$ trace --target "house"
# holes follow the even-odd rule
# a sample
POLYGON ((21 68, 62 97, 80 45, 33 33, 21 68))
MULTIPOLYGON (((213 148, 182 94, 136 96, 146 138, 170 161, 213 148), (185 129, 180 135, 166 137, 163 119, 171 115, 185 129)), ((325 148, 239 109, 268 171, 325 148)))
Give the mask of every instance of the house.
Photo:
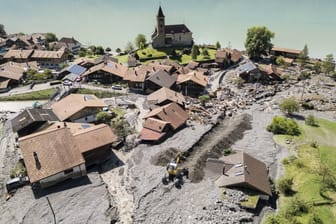
POLYGON ((0 88, 0 92, 4 92, 7 91, 12 88, 17 86, 21 83, 25 81, 24 80, 26 76, 26 71, 30 69, 37 70, 38 70, 38 66, 37 66, 36 62, 21 63, 10 62, 6 62, 8 63, 1 64, 0 67, 0 84, 1 82, 0 88))
POLYGON ((99 163, 103 162, 112 156, 111 145, 117 139, 112 130, 109 126, 105 124, 95 125, 84 123, 55 122, 43 131, 32 134, 19 139, 19 144, 31 183, 38 183, 43 187, 48 187, 55 184, 70 178, 77 178, 86 175, 86 168, 99 163))
POLYGON ((11 121, 13 132, 17 132, 19 137, 23 137, 23 136, 31 134, 46 127, 50 122, 59 121, 58 117, 57 117, 51 109, 26 109, 14 118, 11 121))
POLYGON ((154 32, 151 37, 152 43, 153 48, 176 47, 190 47, 194 44, 193 43, 192 33, 185 24, 167 25, 165 25, 165 17, 162 10, 161 6, 160 5, 156 18, 156 27, 154 32))
POLYGON ((268 65, 259 66, 259 69, 264 76, 266 80, 273 81, 281 81, 281 74, 279 70, 276 66, 272 64, 268 64, 268 65))
POLYGON ((207 175, 215 180, 215 185, 219 187, 238 187, 251 189, 261 194, 261 198, 267 200, 272 194, 270 184, 268 178, 268 173, 266 165, 262 162, 253 157, 246 153, 238 152, 233 154, 216 159, 209 158, 206 163, 205 172, 209 175, 207 175))
POLYGON ((197 96, 205 92, 205 87, 206 87, 208 83, 208 77, 204 75, 204 72, 198 71, 193 71, 186 74, 182 74, 178 75, 176 85, 177 83, 177 89, 187 96, 197 96))
POLYGON ((84 77, 87 82, 94 81, 94 80, 101 83, 106 84, 110 84, 120 82, 122 82, 128 68, 125 66, 121 64, 113 62, 104 63, 106 62, 95 65, 89 69, 81 76, 84 77))
POLYGON ((74 140, 69 128, 57 128, 59 129, 48 130, 29 135, 19 139, 19 143, 29 178, 31 183, 39 183, 43 187, 47 187, 71 178, 77 178, 86 175, 85 161, 80 151, 79 147, 74 140))
POLYGON ((261 79, 262 75, 259 70, 258 67, 251 61, 249 60, 245 62, 240 64, 236 71, 238 77, 239 77, 249 82, 254 81, 261 79))
POLYGON ((185 125, 187 120, 189 116, 187 112, 182 108, 175 103, 172 103, 156 108, 148 113, 144 118, 145 122, 144 126, 140 133, 140 139, 145 142, 150 142, 157 143, 167 137, 175 131, 179 130, 185 125))
POLYGON ((150 75, 146 80, 145 85, 146 92, 149 93, 153 92, 163 87, 170 88, 175 84, 176 80, 177 79, 173 76, 172 76, 167 72, 163 70, 158 70, 150 75))
POLYGON ((73 74, 71 75, 76 76, 76 78, 80 77, 87 69, 86 68, 76 64, 72 64, 74 65, 71 65, 65 68, 58 73, 58 77, 56 78, 61 79, 65 78, 64 77, 73 74))
POLYGON ((87 69, 88 69, 98 64, 96 60, 94 59, 82 57, 80 58, 75 59, 74 63, 72 63, 83 67, 87 69))
POLYGON ((11 49, 4 55, 4 59, 8 61, 18 62, 21 63, 31 61, 31 55, 33 54, 34 50, 25 50, 19 49, 21 50, 15 50, 11 49))
POLYGON ((67 49, 63 48, 59 49, 61 50, 55 51, 35 50, 34 50, 32 56, 31 54, 30 59, 37 62, 41 68, 57 69, 60 68, 61 65, 66 63, 68 59, 68 53, 67 49))
POLYGON ((105 161, 112 155, 111 146, 117 139, 116 136, 108 125, 104 124, 94 125, 95 124, 83 123, 60 122, 56 122, 47 128, 50 130, 67 127, 69 129, 73 137, 73 141, 78 145, 80 152, 84 158, 86 167, 99 164, 105 161))
POLYGON ((273 47, 270 52, 271 55, 276 56, 282 56, 286 58, 289 58, 294 59, 298 58, 301 53, 301 51, 299 50, 289 49, 285 48, 273 47))
POLYGON ((145 90, 145 82, 146 78, 150 75, 150 71, 141 66, 136 68, 130 69, 127 70, 124 77, 124 81, 126 81, 130 90, 133 91, 144 92, 145 90))
POLYGON ((173 102, 184 108, 186 101, 185 97, 182 94, 172 90, 165 87, 162 87, 162 88, 158 90, 147 96, 147 99, 148 103, 150 106, 152 108, 165 105, 173 102))
POLYGON ((107 106, 102 100, 97 98, 95 95, 81 94, 71 94, 57 102, 51 105, 51 108, 56 115, 60 121, 68 121, 82 123, 86 123, 95 122, 97 113, 101 111, 105 107, 107 106))
POLYGON ((72 53, 77 54, 78 54, 79 51, 81 47, 82 46, 80 42, 75 39, 73 38, 75 37, 68 38, 70 37, 62 37, 62 38, 58 40, 59 45, 62 46, 63 46, 70 50, 72 53))
POLYGON ((239 63, 242 57, 242 52, 235 49, 231 50, 231 49, 226 48, 224 49, 218 50, 215 55, 215 62, 222 68, 226 68, 235 64, 239 63))

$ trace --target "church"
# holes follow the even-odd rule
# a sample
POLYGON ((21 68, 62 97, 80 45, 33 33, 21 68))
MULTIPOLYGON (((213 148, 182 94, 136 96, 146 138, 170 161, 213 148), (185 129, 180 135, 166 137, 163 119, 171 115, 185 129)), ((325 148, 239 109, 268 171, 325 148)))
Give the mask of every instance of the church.
POLYGON ((158 12, 156 19, 157 19, 157 24, 154 32, 151 37, 152 41, 152 44, 153 48, 176 47, 190 47, 194 44, 193 43, 192 33, 185 24, 167 25, 165 25, 165 17, 162 10, 161 6, 160 5, 158 12))

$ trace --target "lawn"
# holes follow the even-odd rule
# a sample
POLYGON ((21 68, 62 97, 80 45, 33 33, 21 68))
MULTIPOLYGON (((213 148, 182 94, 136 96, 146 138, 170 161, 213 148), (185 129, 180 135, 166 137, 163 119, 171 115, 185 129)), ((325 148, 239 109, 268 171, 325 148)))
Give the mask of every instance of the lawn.
POLYGON ((111 97, 123 95, 123 94, 116 92, 112 92, 99 90, 89 89, 81 88, 76 90, 76 93, 81 94, 92 94, 98 97, 99 98, 111 98, 111 97))
POLYGON ((56 91, 56 88, 53 88, 49 89, 37 91, 26 93, 19 94, 8 96, 0 97, 0 101, 17 101, 36 100, 48 100, 52 94, 56 91))
POLYGON ((280 217, 283 214, 293 197, 298 197, 305 201, 305 203, 310 207, 308 213, 304 213, 296 216, 292 219, 286 220, 290 222, 298 221, 301 223, 309 223, 313 215, 314 215, 323 221, 323 223, 335 223, 336 215, 336 210, 335 205, 314 205, 314 202, 322 202, 333 203, 333 200, 336 200, 336 193, 335 189, 330 189, 321 191, 323 180, 321 173, 321 167, 326 166, 336 177, 336 164, 335 160, 336 156, 336 142, 335 138, 336 134, 336 123, 325 120, 319 119, 318 120, 319 127, 314 127, 306 125, 302 122, 299 124, 301 132, 301 136, 295 137, 280 135, 274 136, 274 140, 280 145, 287 146, 292 154, 297 156, 285 163, 286 177, 293 178, 293 189, 295 194, 291 196, 286 196, 280 193, 280 217), (317 148, 312 145, 312 141, 317 143, 317 148), (287 139, 291 141, 291 144, 286 144, 287 139))

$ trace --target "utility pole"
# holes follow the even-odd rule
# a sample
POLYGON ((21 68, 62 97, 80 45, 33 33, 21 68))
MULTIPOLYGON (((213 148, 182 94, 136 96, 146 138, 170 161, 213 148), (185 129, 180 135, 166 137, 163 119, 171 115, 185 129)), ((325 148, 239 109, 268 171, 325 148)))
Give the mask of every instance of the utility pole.
POLYGON ((48 204, 52 212, 54 220, 54 224, 58 223, 56 221, 56 217, 53 209, 50 202, 48 197, 46 197, 48 204))

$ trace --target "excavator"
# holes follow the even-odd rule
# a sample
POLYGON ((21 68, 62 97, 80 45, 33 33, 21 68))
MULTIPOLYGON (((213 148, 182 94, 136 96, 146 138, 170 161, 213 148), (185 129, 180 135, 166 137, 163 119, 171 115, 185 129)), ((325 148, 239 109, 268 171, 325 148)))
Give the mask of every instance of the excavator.
POLYGON ((181 168, 180 165, 181 161, 185 159, 186 158, 183 154, 182 152, 179 152, 176 157, 169 162, 166 167, 167 173, 162 179, 162 183, 165 185, 167 185, 170 183, 168 182, 173 182, 176 188, 180 189, 183 184, 183 179, 184 175, 187 179, 188 177, 189 172, 187 168, 181 168))

